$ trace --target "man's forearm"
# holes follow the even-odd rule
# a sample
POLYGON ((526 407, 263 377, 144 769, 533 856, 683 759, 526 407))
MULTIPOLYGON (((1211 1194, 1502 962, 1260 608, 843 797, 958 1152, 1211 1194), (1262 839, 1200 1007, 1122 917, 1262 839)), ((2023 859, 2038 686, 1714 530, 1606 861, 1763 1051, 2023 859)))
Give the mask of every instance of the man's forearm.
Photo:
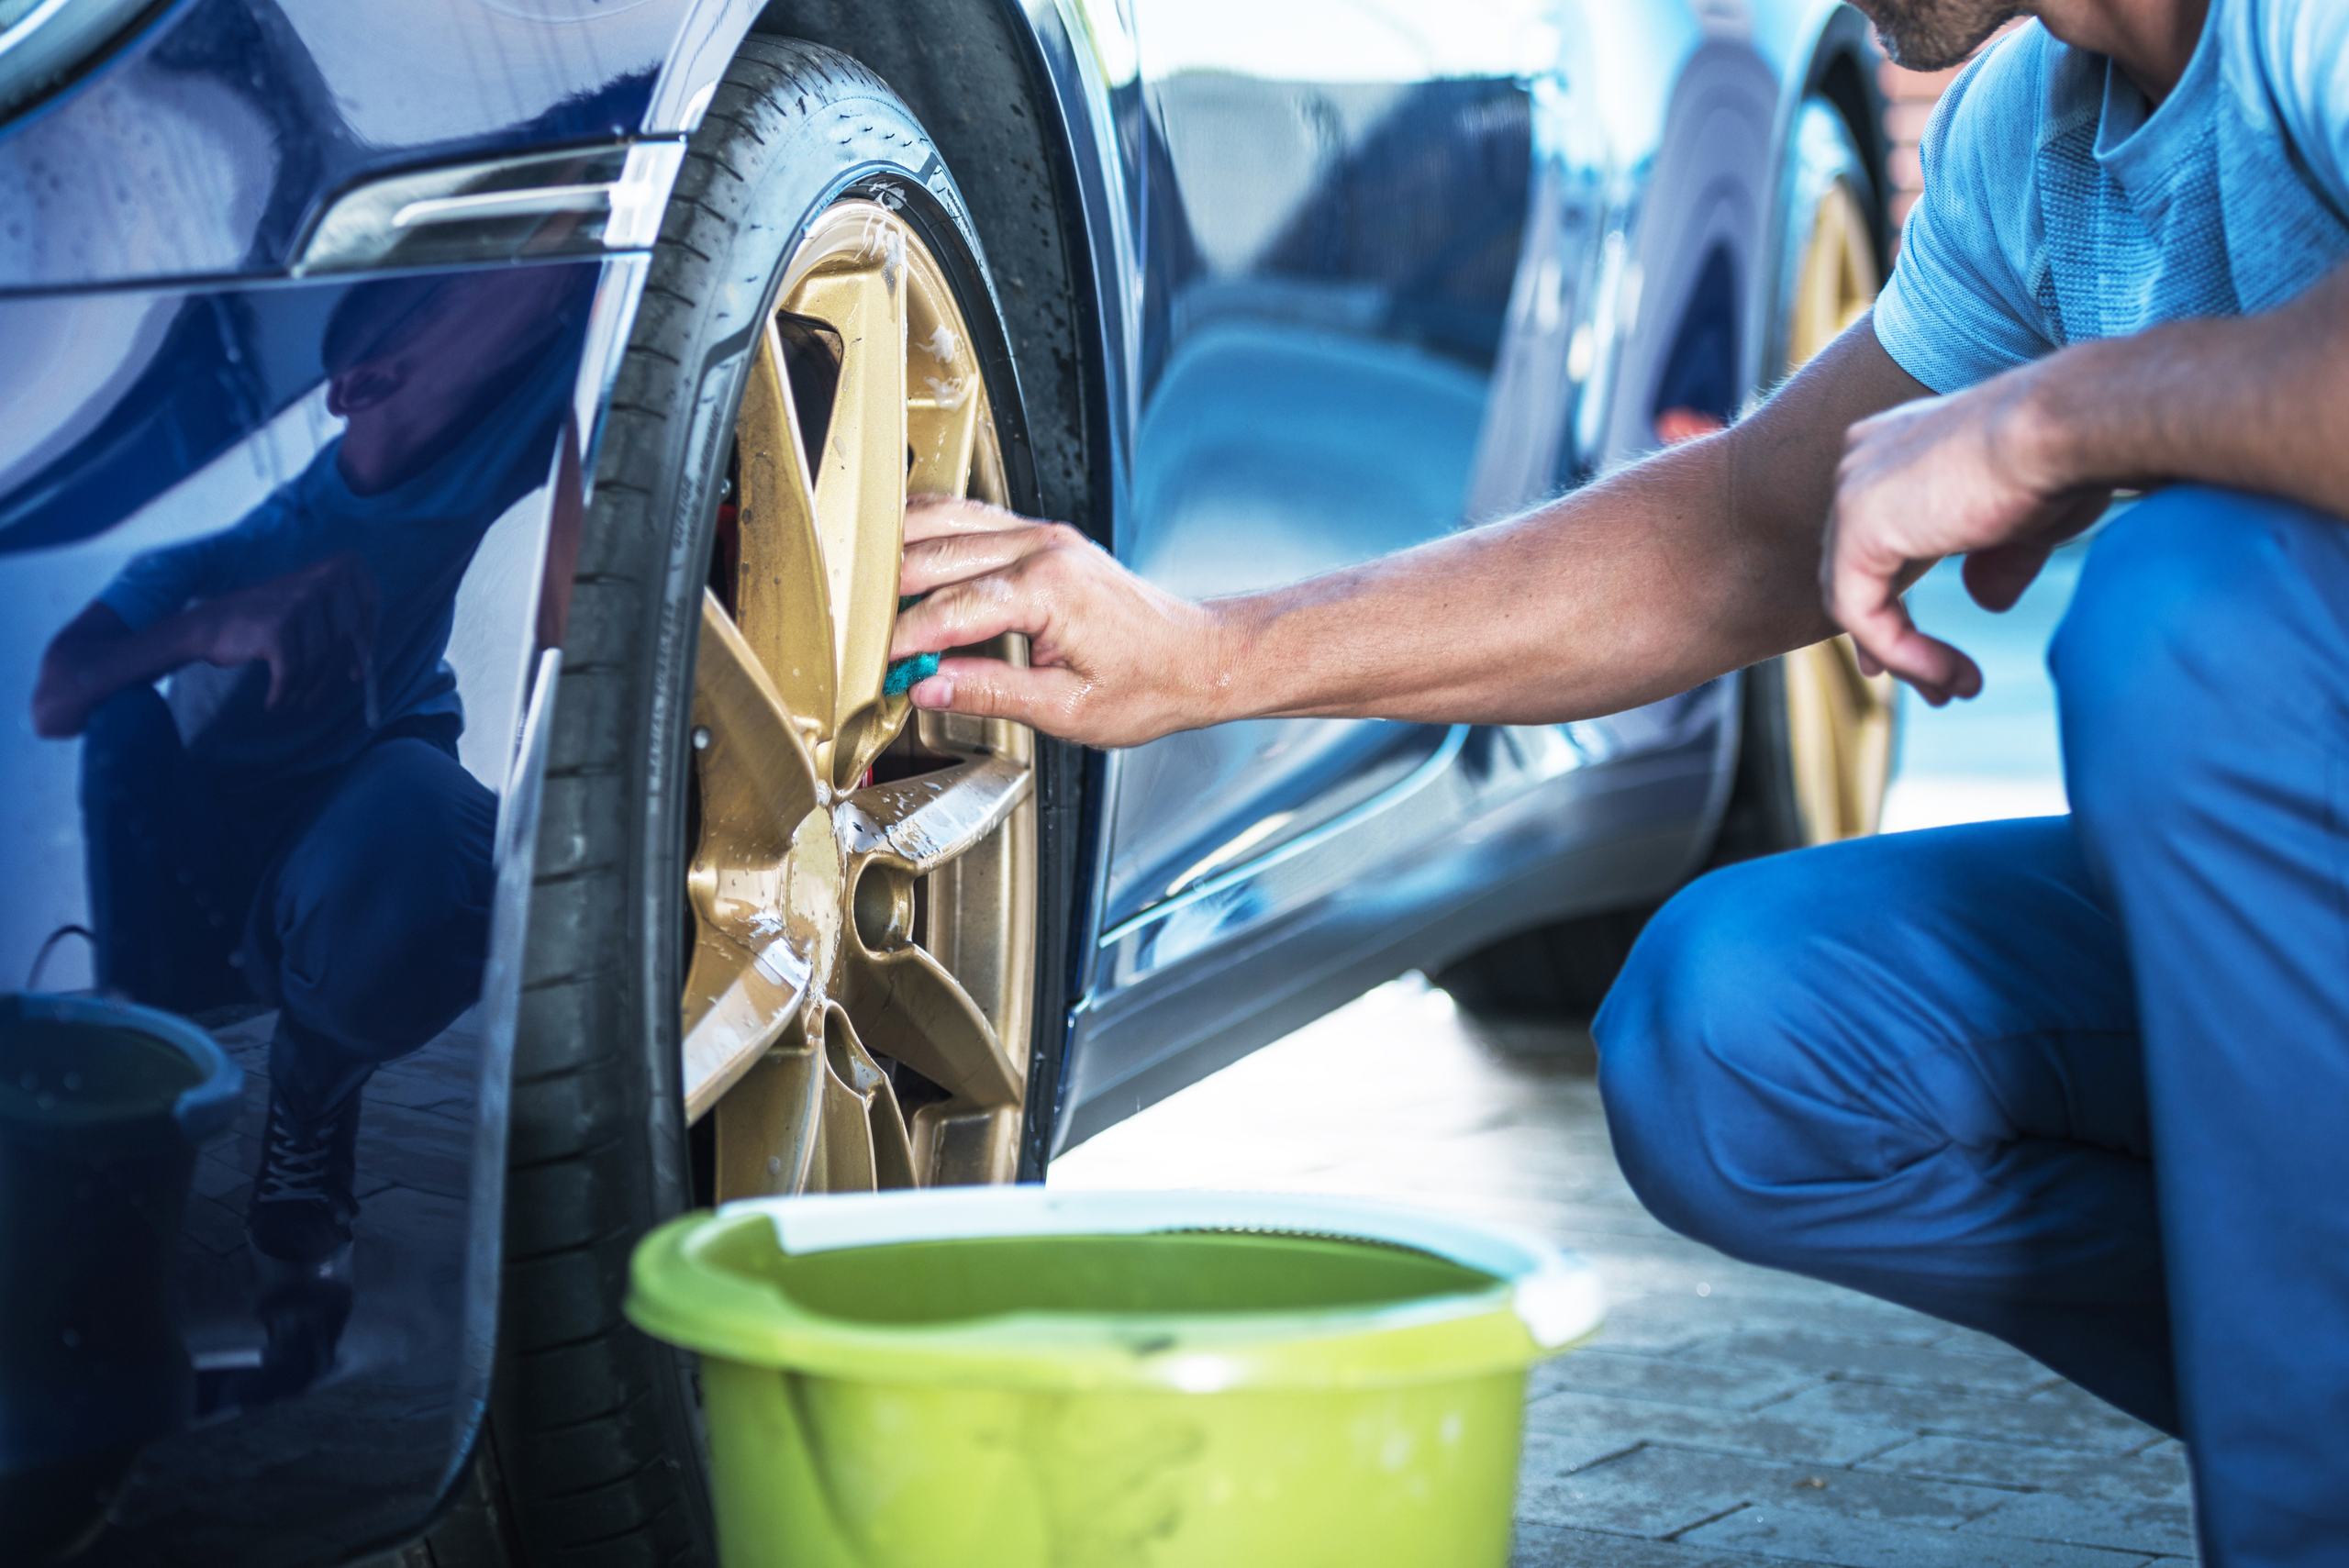
POLYGON ((1546 722, 1614 713, 1833 633, 1818 590, 1819 539, 1845 428, 1853 420, 1924 392, 1887 357, 1864 322, 1749 420, 1728 433, 1664 452, 1510 523, 1477 529, 1284 589, 1209 604, 1219 646, 1216 719, 1272 715, 1355 716, 1437 721, 1546 722))
POLYGON ((2258 316, 2169 323, 2131 337, 2077 345, 2041 362, 2016 413, 2025 456, 2056 487, 2144 487, 2170 481, 2221 484, 2285 496, 2337 517, 2349 517, 2349 439, 2343 439, 2343 410, 2349 407, 2349 269, 2343 267, 2282 307, 2258 316))
POLYGON ((1230 706, 1215 717, 1364 716, 1436 721, 1538 722, 1609 713, 1671 694, 1772 651, 1772 624, 1817 610, 1810 570, 1801 566, 1778 584, 1734 520, 1731 439, 1722 436, 1672 450, 1510 522, 1475 529, 1290 587, 1211 603, 1230 706))
POLYGON ((128 629, 111 609, 95 603, 61 631, 45 652, 31 705, 36 733, 55 740, 79 734, 93 712, 108 698, 131 685, 150 682, 191 661, 191 617, 184 611, 135 633, 128 629))

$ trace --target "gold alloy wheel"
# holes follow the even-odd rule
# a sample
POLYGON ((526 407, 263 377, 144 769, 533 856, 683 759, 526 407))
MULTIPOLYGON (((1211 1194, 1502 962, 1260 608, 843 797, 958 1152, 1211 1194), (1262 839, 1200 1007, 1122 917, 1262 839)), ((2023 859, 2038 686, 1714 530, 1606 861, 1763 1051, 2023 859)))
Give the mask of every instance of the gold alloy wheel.
MULTIPOLYGON (((1862 674, 1851 638, 1840 636, 1784 655, 1787 735, 1794 790, 1806 844, 1874 833, 1878 824, 1891 762, 1896 707, 1892 678, 1862 674)), ((1840 179, 1826 186, 1798 273, 1789 327, 1787 372, 1791 373, 1865 314, 1878 291, 1879 280, 1865 210, 1847 184, 1840 179)))
MULTIPOLYGON (((970 336, 941 267, 903 217, 876 203, 847 199, 821 215, 790 261, 753 361, 734 435, 735 506, 721 510, 718 557, 704 600, 690 735, 696 804, 686 889, 695 926, 682 1014, 685 1108, 689 1120, 715 1116, 716 1197, 1004 1180, 1014 1176, 1026 1074, 1037 892, 1032 733, 1005 722, 923 714, 883 690, 899 583, 905 496, 924 492, 1006 499, 999 439, 970 336)), ((1009 639, 993 652, 1023 659, 1025 647, 1009 639)))

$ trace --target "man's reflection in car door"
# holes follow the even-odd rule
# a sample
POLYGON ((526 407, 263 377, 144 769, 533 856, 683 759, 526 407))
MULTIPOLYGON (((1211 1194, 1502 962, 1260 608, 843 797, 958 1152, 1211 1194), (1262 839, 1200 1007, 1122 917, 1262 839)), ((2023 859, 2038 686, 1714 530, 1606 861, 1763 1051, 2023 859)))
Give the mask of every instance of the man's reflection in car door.
POLYGON ((574 269, 529 269, 361 284, 330 316, 322 345, 330 411, 347 423, 302 473, 228 528, 134 558, 48 646, 32 706, 42 734, 81 737, 80 794, 101 986, 182 1013, 240 1002, 274 1008, 267 1124, 246 1215, 270 1348, 226 1402, 247 1404, 293 1392, 324 1373, 351 1306, 347 1258, 359 1209, 355 1152, 363 1086, 378 1066, 421 1048, 477 999, 487 945, 496 797, 457 761, 464 709, 447 655, 459 584, 490 525, 545 477, 573 394, 583 282, 574 269))

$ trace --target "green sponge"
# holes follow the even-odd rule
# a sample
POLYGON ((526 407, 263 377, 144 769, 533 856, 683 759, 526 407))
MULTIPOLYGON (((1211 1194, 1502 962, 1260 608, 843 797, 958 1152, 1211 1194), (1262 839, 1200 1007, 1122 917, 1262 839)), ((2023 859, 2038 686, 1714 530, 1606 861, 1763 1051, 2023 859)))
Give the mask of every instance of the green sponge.
POLYGON ((892 696, 905 695, 915 684, 937 673, 941 656, 933 652, 919 654, 892 662, 887 668, 883 689, 884 695, 892 696))
MULTIPOLYGON (((940 655, 933 652, 916 655, 890 663, 885 673, 883 693, 885 696, 901 695, 908 692, 913 685, 935 673, 939 668, 940 655)), ((920 595, 900 597, 897 608, 900 613, 919 601, 920 595)))

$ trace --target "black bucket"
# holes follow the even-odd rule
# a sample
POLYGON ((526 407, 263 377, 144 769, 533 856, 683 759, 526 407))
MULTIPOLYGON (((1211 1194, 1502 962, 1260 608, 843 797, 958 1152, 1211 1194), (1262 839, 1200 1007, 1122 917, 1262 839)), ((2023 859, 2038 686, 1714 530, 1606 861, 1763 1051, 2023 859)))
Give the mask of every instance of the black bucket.
POLYGON ((105 1000, 17 995, 0 997, 0 1562, 43 1562, 72 1552, 92 1537, 141 1445, 184 1427, 194 1409, 194 1373, 167 1305, 169 1270, 199 1144, 228 1129, 238 1109, 242 1073, 202 1029, 166 1013, 105 1000))

